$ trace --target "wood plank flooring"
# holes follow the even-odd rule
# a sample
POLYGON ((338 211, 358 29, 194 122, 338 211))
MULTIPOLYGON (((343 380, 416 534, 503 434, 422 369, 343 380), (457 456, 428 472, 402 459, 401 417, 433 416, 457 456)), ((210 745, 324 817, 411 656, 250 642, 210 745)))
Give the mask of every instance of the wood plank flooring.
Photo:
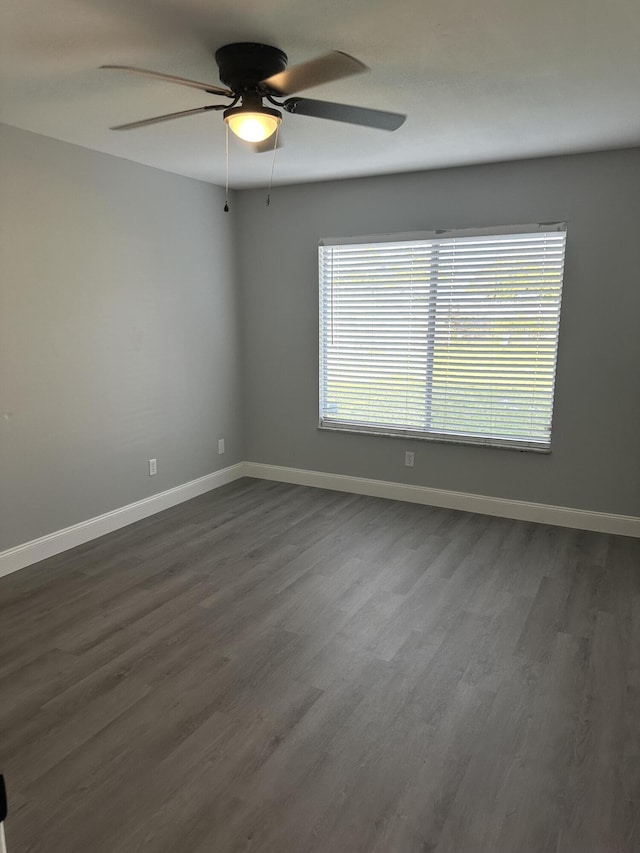
POLYGON ((640 541, 281 484, 245 479, 0 580, 0 769, 6 776, 10 808, 6 829, 9 853, 241 853, 551 853, 640 852, 640 541))

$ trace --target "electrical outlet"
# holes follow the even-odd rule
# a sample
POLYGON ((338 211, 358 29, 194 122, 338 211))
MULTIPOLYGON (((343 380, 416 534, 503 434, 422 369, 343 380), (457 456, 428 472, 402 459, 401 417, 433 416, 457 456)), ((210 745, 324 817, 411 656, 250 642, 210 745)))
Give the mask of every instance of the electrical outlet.
POLYGON ((406 451, 405 454, 404 465, 407 467, 414 467, 414 451, 406 451))
POLYGON ((157 459, 153 458, 155 459, 150 459, 148 460, 149 472, 149 476, 152 476, 157 474, 157 459))
POLYGON ((224 438, 222 438, 218 440, 218 454, 224 454, 225 452, 225 442, 224 438))

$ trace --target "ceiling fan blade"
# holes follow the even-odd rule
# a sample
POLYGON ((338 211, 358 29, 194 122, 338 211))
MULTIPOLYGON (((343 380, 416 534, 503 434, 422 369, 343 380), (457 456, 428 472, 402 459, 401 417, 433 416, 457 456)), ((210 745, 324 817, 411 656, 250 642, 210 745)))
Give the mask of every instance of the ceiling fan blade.
POLYGON ((199 89, 208 93, 218 95, 229 97, 235 97, 229 89, 214 85, 200 82, 160 72, 128 66, 114 65, 101 65, 101 69, 117 70, 144 75, 161 80, 199 89))
POLYGON ((227 105, 208 105, 203 107, 166 114, 124 124, 112 127, 109 129, 118 131, 129 130, 183 117, 213 110, 225 109, 227 105))
MULTIPOLYGON (((249 143, 252 152, 256 154, 273 152, 274 148, 274 140, 272 135, 265 140, 253 143, 249 143)), ((279 130, 275 146, 276 149, 280 149, 283 147, 282 132, 279 130)))
POLYGON ((294 97, 287 100, 283 105, 286 110, 291 113, 349 123, 389 131, 397 130, 406 121, 406 115, 318 100, 294 97))
POLYGON ((308 88, 369 70, 366 65, 348 54, 338 51, 334 51, 304 63, 293 66, 262 81, 267 87, 280 95, 289 95, 308 88))

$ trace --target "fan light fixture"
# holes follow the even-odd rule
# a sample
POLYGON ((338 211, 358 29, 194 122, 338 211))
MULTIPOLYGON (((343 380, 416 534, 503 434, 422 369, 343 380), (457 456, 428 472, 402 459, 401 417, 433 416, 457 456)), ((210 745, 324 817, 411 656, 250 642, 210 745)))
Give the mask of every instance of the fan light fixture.
POLYGON ((248 142, 260 142, 266 140, 274 133, 281 122, 281 113, 277 110, 261 106, 259 110, 249 107, 241 106, 228 109, 224 112, 224 120, 235 135, 248 142))
MULTIPOLYGON (((124 71, 200 90, 208 94, 230 99, 230 103, 215 103, 118 125, 110 129, 118 131, 126 131, 210 111, 222 111, 227 127, 241 139, 254 143, 264 142, 276 133, 282 119, 282 112, 263 105, 265 99, 288 113, 318 118, 389 131, 397 130, 405 121, 405 115, 385 111, 299 97, 295 94, 302 90, 361 73, 368 70, 362 62, 341 51, 333 51, 300 64, 288 68, 287 55, 277 47, 258 43, 249 42, 224 45, 216 50, 215 57, 222 86, 189 79, 157 71, 122 65, 103 65, 102 68, 124 71), (282 103, 274 98, 287 98, 282 103)), ((254 145, 257 154, 270 146, 254 145)))

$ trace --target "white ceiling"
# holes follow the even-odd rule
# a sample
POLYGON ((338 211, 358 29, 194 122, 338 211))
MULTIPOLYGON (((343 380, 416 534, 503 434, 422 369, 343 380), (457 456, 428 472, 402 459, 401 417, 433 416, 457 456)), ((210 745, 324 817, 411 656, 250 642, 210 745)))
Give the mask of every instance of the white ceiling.
MULTIPOLYGON (((97 68, 102 64, 129 64, 218 84, 214 49, 232 41, 259 41, 281 47, 292 65, 333 49, 349 52, 370 66, 371 72, 303 92, 305 96, 408 113, 407 123, 395 134, 285 113, 283 121, 283 147, 276 156, 274 184, 397 172, 640 144, 640 1, 632 0, 439 0, 178 0, 2 0, 0 120, 5 123, 155 167, 224 185, 224 137, 222 115, 212 112, 128 132, 109 132, 110 125, 216 102, 216 98, 191 89, 97 68)), ((230 183, 235 187, 266 185, 271 169, 271 154, 254 155, 233 139, 230 152, 230 183)))

